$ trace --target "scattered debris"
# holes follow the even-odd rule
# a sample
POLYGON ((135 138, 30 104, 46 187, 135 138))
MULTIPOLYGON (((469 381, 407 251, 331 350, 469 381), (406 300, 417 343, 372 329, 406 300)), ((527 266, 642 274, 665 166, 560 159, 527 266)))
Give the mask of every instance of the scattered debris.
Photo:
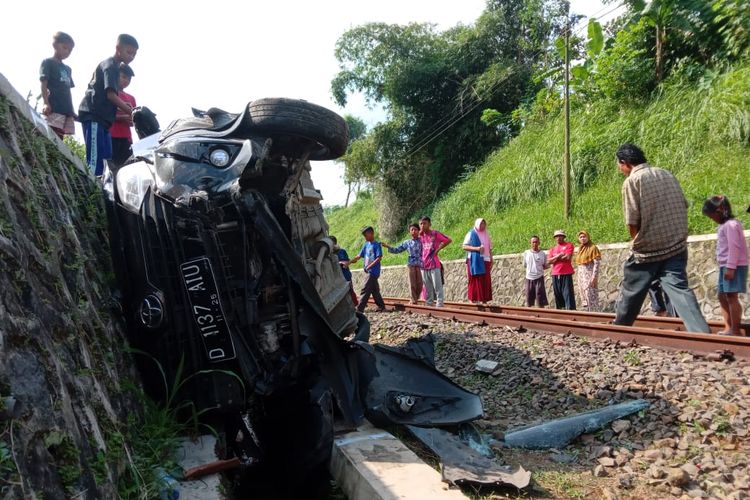
POLYGON ((497 368, 499 364, 498 362, 484 359, 477 361, 475 366, 475 370, 482 373, 492 374, 497 368))
POLYGON ((592 432, 602 428, 608 423, 615 419, 634 413, 649 407, 649 402, 644 400, 635 400, 567 417, 561 418, 511 431, 505 434, 505 442, 507 446, 532 449, 560 448, 565 446, 582 434, 592 432))
MULTIPOLYGON (((480 418, 484 412, 481 400, 479 396, 464 389, 435 369, 423 355, 424 349, 415 349, 419 344, 416 340, 407 348, 399 348, 381 345, 360 345, 361 356, 374 356, 375 364, 358 362, 360 388, 364 388, 365 413, 368 419, 376 425, 401 424, 436 426, 454 425, 480 418)), ((432 338, 424 338, 422 342, 432 345, 432 338)))
POLYGON ((514 471, 508 466, 501 466, 496 461, 481 455, 468 446, 457 436, 444 430, 435 428, 422 428, 409 425, 407 427, 412 434, 431 450, 440 457, 443 480, 453 485, 471 484, 481 486, 494 486, 511 485, 521 489, 528 486, 532 474, 521 467, 514 471))
MULTIPOLYGON (((406 321, 406 315, 396 314, 372 315, 373 331, 383 332, 382 342, 399 346, 409 338, 431 332, 436 336, 436 367, 467 389, 480 393, 486 414, 481 430, 502 441, 502 433, 539 421, 558 418, 588 410, 592 407, 637 399, 647 399, 651 404, 648 410, 627 417, 632 427, 619 435, 607 424, 601 431, 584 434, 558 452, 577 456, 568 478, 576 488, 594 481, 601 486, 611 481, 611 486, 593 491, 585 488, 591 498, 643 498, 648 491, 652 498, 667 499, 688 498, 688 492, 714 498, 745 499, 750 493, 750 462, 746 451, 750 448, 750 363, 744 359, 716 362, 684 353, 637 346, 637 364, 632 363, 631 347, 609 339, 584 339, 569 335, 565 347, 554 346, 550 334, 531 330, 523 334, 501 326, 478 327, 472 324, 451 323, 437 318, 419 318, 419 326, 406 321), (666 478, 652 479, 648 469, 654 464, 666 471, 671 467, 686 468, 692 480, 682 487, 668 485, 666 478), (499 364, 494 376, 478 376, 474 364, 481 359, 497 360, 499 364), (602 455, 613 458, 616 466, 607 468, 608 479, 594 478, 593 471, 602 455)), ((554 459, 558 451, 537 455, 554 471, 561 466, 554 459)), ((490 445, 496 453, 515 453, 525 457, 526 451, 510 452, 495 440, 490 445)), ((528 492, 531 497, 542 495, 535 489, 528 492)))

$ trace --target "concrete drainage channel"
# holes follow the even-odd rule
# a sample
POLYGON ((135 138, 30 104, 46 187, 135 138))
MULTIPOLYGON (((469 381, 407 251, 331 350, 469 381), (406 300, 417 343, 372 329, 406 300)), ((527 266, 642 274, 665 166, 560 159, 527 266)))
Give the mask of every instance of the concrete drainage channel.
MULTIPOLYGON (((404 499, 456 500, 468 498, 458 489, 453 489, 443 482, 440 473, 428 465, 398 439, 388 432, 366 423, 355 431, 339 435, 334 442, 330 471, 332 476, 349 500, 387 500, 404 499)), ((201 477, 196 480, 179 482, 168 479, 165 486, 173 491, 165 492, 162 498, 177 498, 178 491, 180 500, 226 500, 221 485, 221 477, 218 473, 201 477)), ((186 438, 182 442, 178 457, 180 466, 186 470, 219 460, 215 454, 216 438, 207 434, 194 441, 186 438)))
POLYGON ((354 432, 343 434, 335 439, 330 469, 333 477, 348 499, 382 500, 399 499, 426 499, 437 500, 462 499, 467 498, 459 489, 449 489, 448 485, 442 481, 439 473, 423 461, 392 434, 369 425, 364 425, 354 432))

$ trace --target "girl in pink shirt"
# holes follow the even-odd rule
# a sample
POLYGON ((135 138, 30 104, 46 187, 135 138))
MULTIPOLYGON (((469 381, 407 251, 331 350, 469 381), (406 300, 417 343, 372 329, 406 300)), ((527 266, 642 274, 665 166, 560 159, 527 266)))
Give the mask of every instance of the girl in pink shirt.
POLYGON ((748 248, 742 224, 733 216, 729 201, 724 195, 708 197, 703 206, 703 214, 715 221, 719 226, 716 252, 719 269, 718 294, 722 313, 725 323, 725 330, 718 333, 729 335, 742 335, 741 327, 742 309, 738 296, 739 293, 746 293, 746 287, 748 264, 748 248))

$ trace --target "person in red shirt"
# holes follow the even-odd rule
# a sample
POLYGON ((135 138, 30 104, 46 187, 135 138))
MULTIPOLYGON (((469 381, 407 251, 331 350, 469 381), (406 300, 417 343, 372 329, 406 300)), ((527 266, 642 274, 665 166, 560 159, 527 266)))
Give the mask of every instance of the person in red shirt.
POLYGON ((573 280, 572 278, 574 271, 572 264, 572 257, 574 250, 573 244, 565 241, 566 235, 563 230, 556 230, 554 234, 557 244, 550 249, 548 253, 548 264, 550 264, 552 269, 551 273, 552 277, 554 295, 557 309, 576 310, 573 280))
MULTIPOLYGON (((117 167, 122 166, 132 154, 132 140, 131 127, 133 123, 132 119, 132 115, 123 111, 118 108, 116 113, 115 120, 110 129, 110 133, 112 140, 112 163, 117 167)), ((121 63, 119 67, 119 86, 118 97, 133 108, 136 108, 136 102, 134 97, 123 90, 129 86, 134 73, 131 67, 125 63, 121 63)))

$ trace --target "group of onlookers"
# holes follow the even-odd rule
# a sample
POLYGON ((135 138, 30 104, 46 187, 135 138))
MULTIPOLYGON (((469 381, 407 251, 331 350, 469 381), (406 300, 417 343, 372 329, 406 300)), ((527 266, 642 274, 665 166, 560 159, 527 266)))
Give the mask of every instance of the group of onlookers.
MULTIPOLYGON (((688 331, 710 333, 709 328, 687 278, 687 201, 677 179, 668 171, 649 165, 642 150, 633 144, 623 144, 616 153, 618 167, 626 177, 622 189, 624 219, 632 239, 631 254, 623 266, 623 277, 616 306, 615 324, 632 325, 648 293, 652 293, 652 302, 658 310, 669 309, 683 320, 688 331)), ((590 311, 599 310, 598 284, 601 253, 586 230, 577 232, 578 248, 567 241, 564 230, 556 230, 553 235, 557 243, 546 252, 540 250, 540 238, 531 236, 530 249, 523 253, 525 272, 525 303, 531 307, 548 305, 544 280, 544 270, 550 268, 556 308, 576 309, 573 275, 577 274, 578 293, 584 308, 590 311)), ((430 218, 425 216, 409 227, 411 237, 396 247, 375 241, 373 228, 369 225, 362 230, 366 242, 358 256, 349 260, 344 250, 340 250, 339 259, 344 273, 350 277, 348 266, 363 257, 367 279, 358 300, 358 310, 363 311, 371 294, 379 310, 385 309, 378 283, 383 246, 391 253, 407 252, 411 303, 416 303, 421 296, 428 306, 442 307, 444 303, 443 279, 438 252, 452 241, 449 237, 431 228, 430 218)), ((719 268, 718 293, 725 327, 721 334, 740 335, 742 311, 738 294, 746 292, 748 249, 742 225, 733 215, 729 201, 725 196, 712 196, 705 201, 702 212, 718 224, 717 259, 719 268)), ((463 249, 467 251, 468 299, 476 304, 492 301, 492 244, 485 219, 479 218, 463 239, 463 249)))
POLYGON ((425 216, 420 219, 419 224, 413 223, 409 226, 410 237, 397 246, 393 246, 376 241, 373 226, 366 226, 361 230, 365 243, 358 255, 350 259, 344 249, 338 248, 338 260, 347 281, 351 282, 350 265, 364 258, 363 269, 367 276, 359 297, 354 298, 358 311, 363 312, 371 295, 379 311, 385 309, 379 285, 380 265, 383 255, 382 247, 385 247, 391 253, 397 254, 406 251, 408 255, 407 264, 410 287, 411 303, 415 304, 422 296, 428 306, 444 307, 444 296, 442 266, 438 256, 439 251, 452 242, 451 238, 438 231, 431 230, 431 219, 425 216))
POLYGON ((40 69, 41 95, 44 104, 42 112, 50 128, 61 138, 75 133, 75 120, 81 121, 85 142, 87 164, 95 176, 103 175, 103 160, 111 160, 119 166, 131 155, 132 134, 130 129, 132 125, 132 112, 136 105, 134 97, 124 91, 135 74, 129 65, 134 59, 139 47, 135 38, 126 34, 119 35, 113 56, 102 61, 95 69, 76 114, 72 101, 71 90, 74 86, 71 68, 62 62, 70 56, 75 44, 73 39, 68 33, 58 32, 53 35, 53 56, 42 61, 40 69))
POLYGON ((574 254, 578 270, 577 281, 584 308, 589 311, 599 310, 598 281, 601 254, 597 246, 593 244, 587 231, 581 230, 577 235, 580 245, 575 254, 573 244, 566 241, 566 233, 562 230, 556 230, 553 235, 557 243, 546 253, 539 249, 540 239, 535 235, 531 237, 529 250, 523 253, 523 264, 526 270, 525 291, 525 304, 530 307, 537 305, 542 308, 548 305, 544 280, 544 270, 551 267, 552 284, 556 308, 575 310, 576 304, 573 281, 574 268, 572 264, 574 254))

